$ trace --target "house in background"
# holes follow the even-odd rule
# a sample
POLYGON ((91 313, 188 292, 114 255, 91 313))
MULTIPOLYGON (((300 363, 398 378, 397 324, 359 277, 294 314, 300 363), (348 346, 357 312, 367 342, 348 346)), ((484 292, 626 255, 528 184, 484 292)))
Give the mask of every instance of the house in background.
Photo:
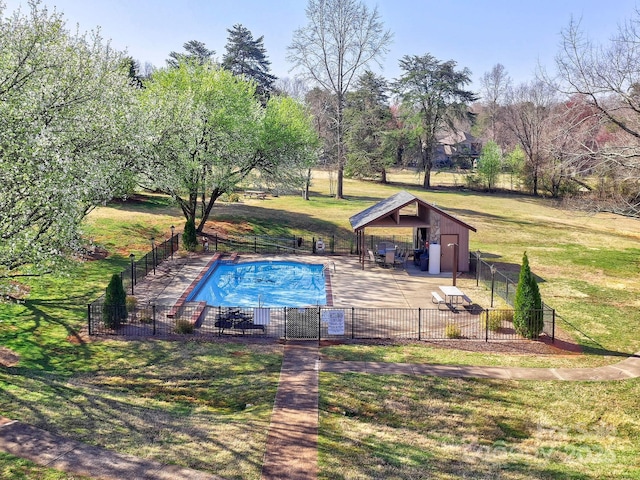
POLYGON ((482 150, 482 142, 467 132, 457 131, 453 133, 442 137, 438 139, 438 144, 434 155, 433 166, 437 168, 447 168, 456 167, 464 169, 470 169, 475 167, 482 150))

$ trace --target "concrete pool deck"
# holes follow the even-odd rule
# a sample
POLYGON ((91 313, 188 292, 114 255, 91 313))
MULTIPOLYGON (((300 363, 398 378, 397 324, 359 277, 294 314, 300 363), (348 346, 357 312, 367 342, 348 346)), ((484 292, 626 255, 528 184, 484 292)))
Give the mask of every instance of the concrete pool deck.
MULTIPOLYGON (((431 291, 437 291, 439 285, 452 285, 452 272, 432 275, 422 271, 411 262, 407 262, 405 268, 386 268, 366 262, 363 270, 357 256, 301 255, 272 255, 238 254, 238 261, 259 260, 283 260, 325 264, 331 276, 331 290, 333 297, 333 305, 338 307, 405 308, 434 308, 431 298, 431 291)), ((192 254, 167 260, 156 268, 156 274, 151 273, 135 287, 135 294, 139 302, 173 306, 210 261, 215 252, 203 254, 192 254)), ((474 293, 476 289, 475 280, 459 278, 458 284, 475 302, 474 293)), ((486 291, 481 285, 480 290, 486 291)))

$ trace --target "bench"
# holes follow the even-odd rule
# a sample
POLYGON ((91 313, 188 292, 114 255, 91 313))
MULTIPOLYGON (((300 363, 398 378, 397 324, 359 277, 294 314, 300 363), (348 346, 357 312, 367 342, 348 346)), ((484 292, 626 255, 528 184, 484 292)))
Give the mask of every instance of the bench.
POLYGON ((267 193, 263 191, 248 190, 244 192, 244 196, 247 197, 252 198, 254 197, 258 199, 264 200, 266 197, 267 193))
POLYGON ((439 309, 440 309, 440 305, 446 305, 445 300, 436 292, 431 292, 432 298, 432 302, 435 304, 437 304, 439 309))
POLYGON ((261 330, 263 334, 265 331, 265 326, 253 323, 253 318, 251 314, 244 313, 239 310, 230 310, 229 312, 223 313, 217 315, 214 324, 214 325, 218 330, 219 337, 223 334, 225 329, 230 329, 241 330, 244 336, 246 330, 261 330))
POLYGON ((243 335, 245 334, 245 330, 261 330, 263 334, 265 331, 265 326, 260 324, 255 324, 252 319, 243 320, 236 322, 233 326, 233 328, 242 331, 243 335))
POLYGON ((470 305, 473 303, 471 299, 466 295, 463 295, 462 298, 462 300, 470 305))

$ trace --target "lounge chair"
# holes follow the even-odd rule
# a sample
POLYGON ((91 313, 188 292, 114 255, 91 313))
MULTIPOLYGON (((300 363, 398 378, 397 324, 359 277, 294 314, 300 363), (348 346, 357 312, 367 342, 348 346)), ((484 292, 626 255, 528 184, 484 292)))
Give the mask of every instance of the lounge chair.
POLYGON ((372 250, 368 250, 368 259, 369 261, 374 263, 375 264, 381 264, 382 262, 382 258, 378 256, 376 256, 372 250))
POLYGON ((403 268, 405 268, 406 261, 408 256, 408 252, 405 250, 401 250, 398 255, 395 256, 394 261, 394 266, 399 266, 403 268))

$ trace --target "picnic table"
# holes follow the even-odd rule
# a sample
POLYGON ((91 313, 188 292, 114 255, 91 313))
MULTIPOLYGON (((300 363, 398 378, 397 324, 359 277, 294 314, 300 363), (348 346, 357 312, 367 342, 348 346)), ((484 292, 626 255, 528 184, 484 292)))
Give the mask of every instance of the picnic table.
POLYGON ((454 309, 459 305, 465 302, 471 303, 470 299, 459 288, 455 286, 439 286, 438 288, 441 290, 445 297, 444 302, 449 305, 454 309))
POLYGON ((245 190, 244 192, 244 196, 247 197, 252 198, 265 199, 267 194, 265 191, 253 190, 245 190))

